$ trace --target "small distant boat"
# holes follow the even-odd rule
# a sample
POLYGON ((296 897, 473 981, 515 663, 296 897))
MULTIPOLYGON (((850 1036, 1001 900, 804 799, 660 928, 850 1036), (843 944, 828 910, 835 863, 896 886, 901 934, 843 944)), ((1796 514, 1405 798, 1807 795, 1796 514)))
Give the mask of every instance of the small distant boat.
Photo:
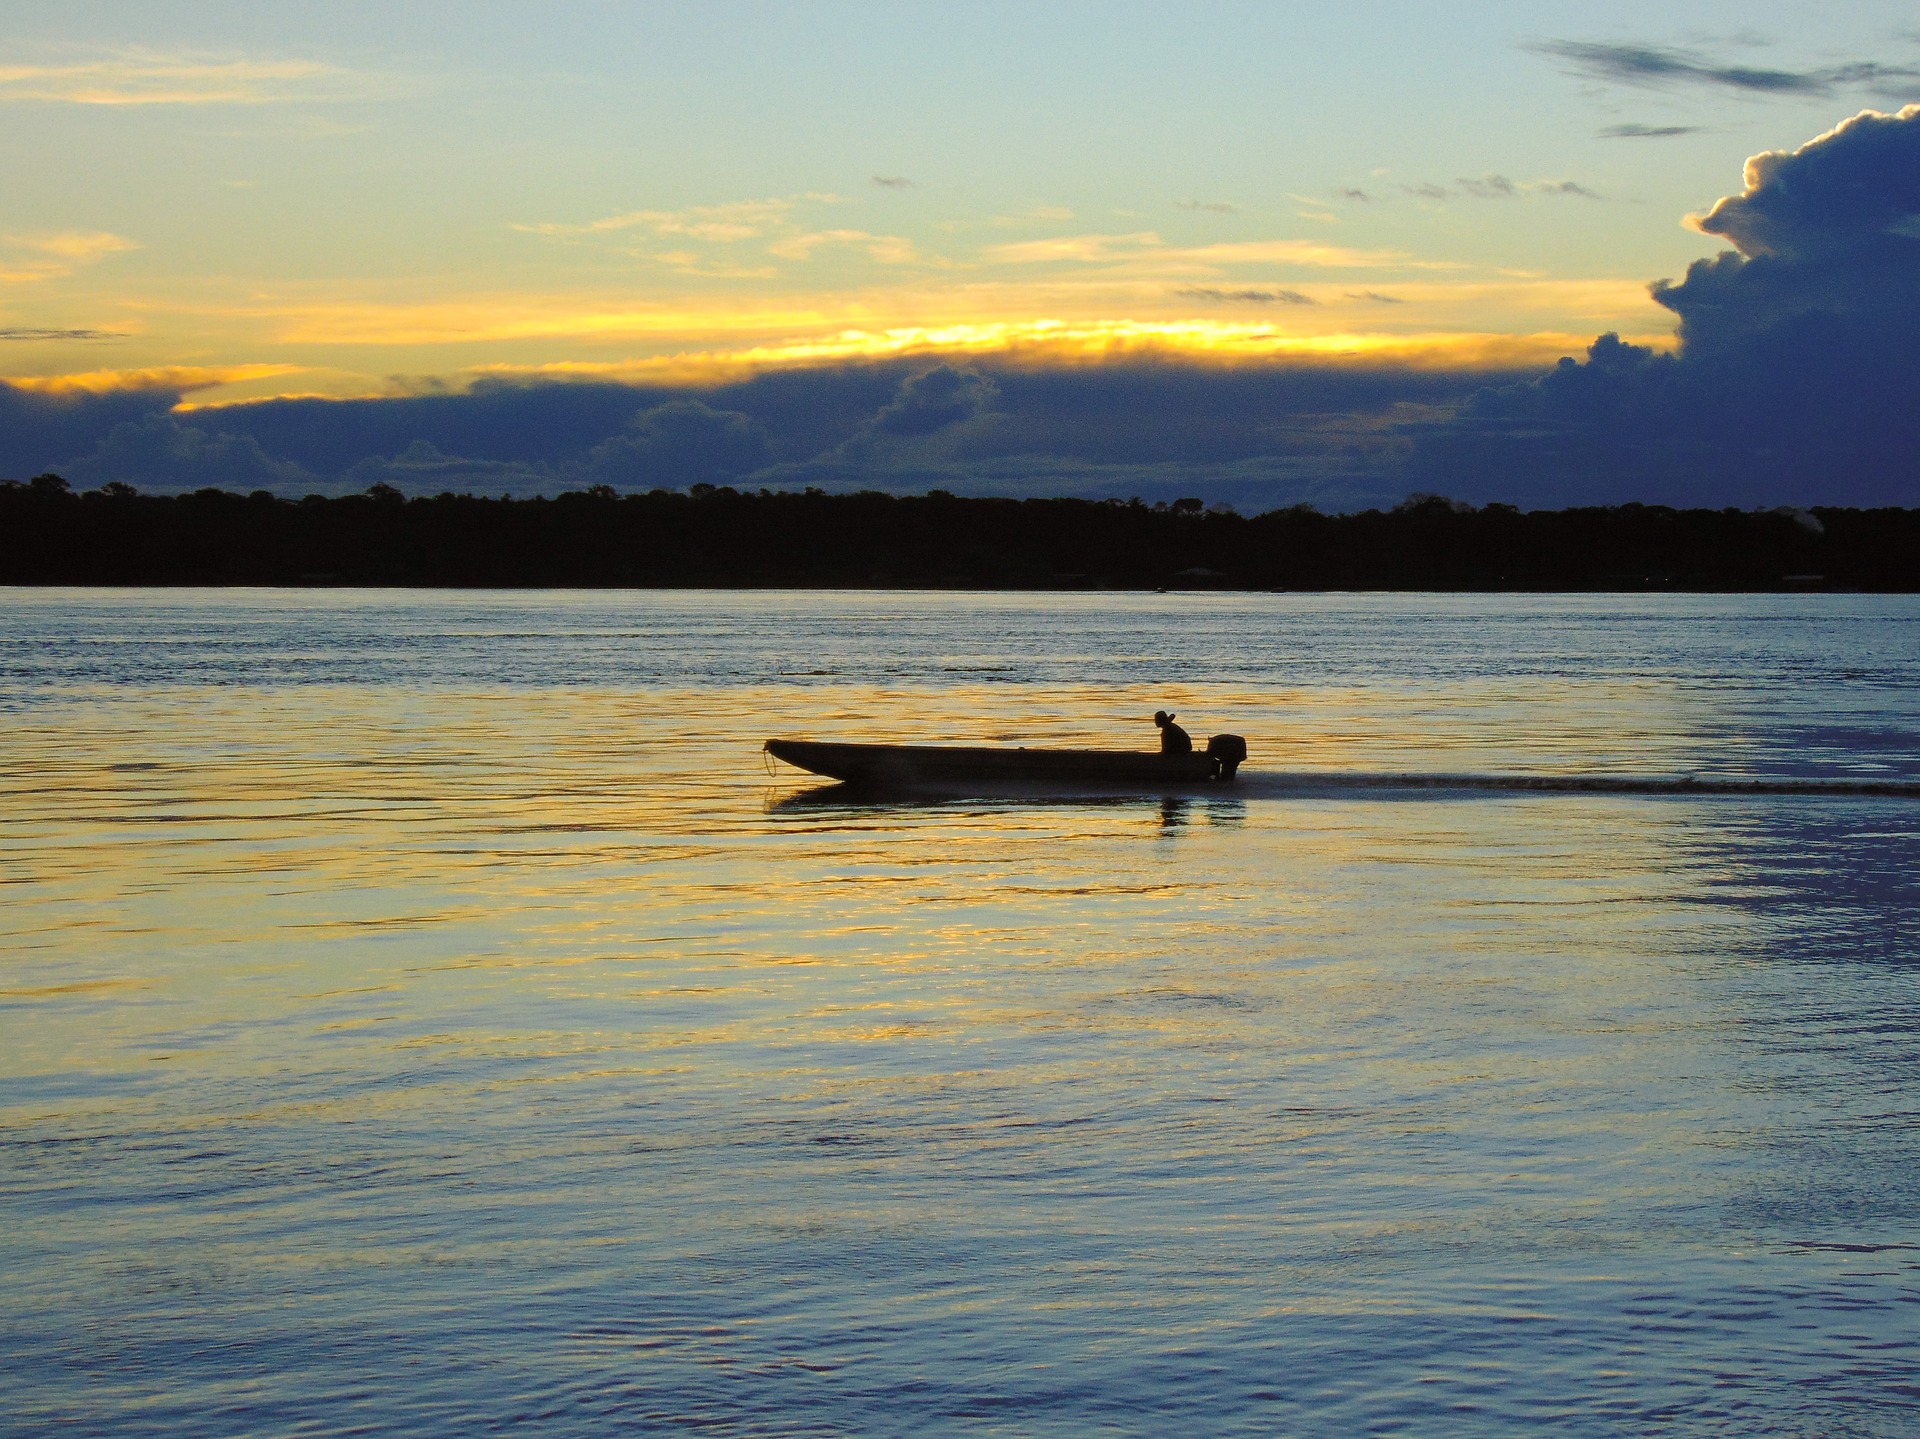
POLYGON ((1243 739, 1225 735, 1213 737, 1206 751, 1178 755, 1131 751, 846 743, 770 738, 763 749, 775 758, 809 772, 856 785, 906 788, 985 784, 1028 784, 1050 786, 1095 785, 1147 789, 1231 781, 1246 752, 1243 739))

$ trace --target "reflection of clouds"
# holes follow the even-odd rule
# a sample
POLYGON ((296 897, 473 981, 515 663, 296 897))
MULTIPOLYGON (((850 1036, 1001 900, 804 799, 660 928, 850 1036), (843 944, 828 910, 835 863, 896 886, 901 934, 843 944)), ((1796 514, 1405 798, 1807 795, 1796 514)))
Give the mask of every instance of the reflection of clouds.
MULTIPOLYGON (((1831 1243, 1836 1253, 1912 1236, 1916 1217, 1911 1178, 1920 1150, 1909 1118, 1920 1071, 1920 808, 1910 801, 1786 802, 1732 808, 1719 823, 1676 834, 1676 857, 1704 878, 1696 901, 1716 943, 1692 958, 1691 971, 1708 1007, 1700 1030, 1737 1082, 1741 1102, 1712 1138, 1731 1158, 1721 1216, 1734 1234, 1797 1247, 1831 1243)), ((1860 1309, 1866 1329, 1874 1326, 1878 1297, 1863 1283, 1860 1309)))
MULTIPOLYGON (((1789 800, 1731 809, 1725 825, 1701 831, 1687 847, 1695 864, 1715 876, 1708 893, 1712 903, 1752 913, 1763 925, 1753 939, 1751 958, 1759 962, 1850 966, 1862 963, 1920 963, 1920 807, 1905 799, 1812 802, 1789 800)), ((1876 1026, 1891 1017, 1881 1002, 1830 1017, 1842 1025, 1876 1026)), ((1894 987, 1909 991, 1897 1006, 1908 1025, 1920 1016, 1920 994, 1902 979, 1894 987)))

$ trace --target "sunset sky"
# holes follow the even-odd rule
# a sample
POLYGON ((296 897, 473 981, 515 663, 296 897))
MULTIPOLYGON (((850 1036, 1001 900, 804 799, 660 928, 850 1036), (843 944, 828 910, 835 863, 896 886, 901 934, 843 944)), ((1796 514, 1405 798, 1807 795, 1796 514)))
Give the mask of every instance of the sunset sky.
MULTIPOLYGON (((5 195, 0 237, 0 370, 20 396, 164 394, 173 419, 279 396, 447 398, 484 381, 601 380, 681 397, 768 374, 905 360, 889 388, 933 366, 1073 367, 1094 358, 1450 376, 1537 372, 1609 331, 1658 351, 1673 347, 1676 317, 1647 287, 1729 247, 1683 222, 1740 190, 1748 156, 1800 147, 1856 113, 1920 99, 1920 40, 1909 5, 1590 5, 976 4, 944 8, 852 3, 144 5, 13 0, 0 22, 5 195)), ((44 463, 84 468, 112 429, 0 456, 0 474, 44 463)), ((344 475, 268 447, 262 453, 330 486, 344 475)), ((768 455, 790 465, 806 458, 773 427, 768 455)), ((404 451, 392 434, 357 459, 404 451)))

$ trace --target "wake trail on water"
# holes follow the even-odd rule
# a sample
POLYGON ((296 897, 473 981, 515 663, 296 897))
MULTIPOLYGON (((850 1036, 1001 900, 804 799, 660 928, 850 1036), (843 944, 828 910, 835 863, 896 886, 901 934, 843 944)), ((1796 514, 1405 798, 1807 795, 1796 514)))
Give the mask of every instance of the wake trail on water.
POLYGON ((1242 773, 1231 789, 1249 798, 1286 798, 1306 793, 1332 791, 1415 791, 1587 793, 1626 795, 1868 797, 1920 799, 1920 780, 1792 778, 1748 778, 1690 775, 1618 775, 1296 771, 1286 772, 1242 773))

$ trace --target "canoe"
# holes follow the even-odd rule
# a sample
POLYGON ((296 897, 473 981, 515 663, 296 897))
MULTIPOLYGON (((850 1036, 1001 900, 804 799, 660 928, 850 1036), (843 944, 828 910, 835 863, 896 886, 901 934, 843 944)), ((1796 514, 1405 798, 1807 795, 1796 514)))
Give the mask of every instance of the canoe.
POLYGON ((921 745, 869 744, 770 739, 763 747, 772 757, 809 772, 856 785, 902 788, 977 784, 1110 785, 1137 788, 1181 787, 1215 782, 1220 765, 1210 754, 1164 755, 1156 752, 921 745))

